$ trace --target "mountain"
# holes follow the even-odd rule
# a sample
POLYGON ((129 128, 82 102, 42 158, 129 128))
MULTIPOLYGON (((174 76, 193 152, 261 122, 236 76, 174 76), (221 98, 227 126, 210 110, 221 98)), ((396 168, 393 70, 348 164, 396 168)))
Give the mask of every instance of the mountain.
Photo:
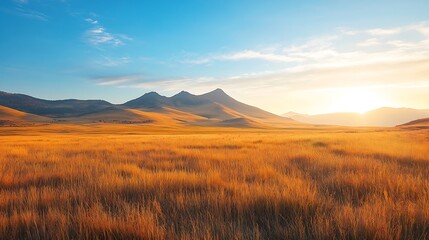
POLYGON ((149 108, 161 110, 166 107, 170 107, 175 109, 179 109, 209 118, 228 119, 244 115, 257 118, 268 118, 284 119, 276 115, 263 110, 240 102, 229 96, 221 89, 213 90, 215 91, 200 95, 194 95, 187 92, 183 91, 171 97, 165 97, 153 92, 152 93, 148 93, 136 99, 126 102, 123 106, 135 108, 149 108))
POLYGON ((47 100, 35 98, 27 95, 0 92, 0 104, 10 109, 21 112, 30 116, 38 116, 46 121, 51 121, 69 123, 110 123, 133 124, 153 124, 169 126, 191 125, 206 126, 252 127, 286 126, 299 123, 288 118, 281 117, 263 110, 240 102, 229 96, 222 89, 217 89, 213 91, 199 96, 183 91, 171 97, 162 96, 155 92, 150 92, 145 94, 140 97, 119 105, 115 105, 102 100, 78 100, 74 99, 62 100, 47 100))
POLYGON ((4 106, 28 113, 43 116, 56 118, 69 117, 75 117, 108 108, 114 106, 107 101, 99 100, 78 100, 74 99, 62 100, 47 100, 35 98, 27 95, 21 94, 15 94, 3 92, 0 92, 0 105, 4 106))
POLYGON ((362 113, 345 112, 313 115, 297 114, 286 113, 281 116, 287 116, 295 120, 305 123, 316 124, 351 126, 379 126, 392 127, 403 123, 422 118, 429 117, 429 110, 422 110, 407 108, 391 108, 385 107, 362 113))

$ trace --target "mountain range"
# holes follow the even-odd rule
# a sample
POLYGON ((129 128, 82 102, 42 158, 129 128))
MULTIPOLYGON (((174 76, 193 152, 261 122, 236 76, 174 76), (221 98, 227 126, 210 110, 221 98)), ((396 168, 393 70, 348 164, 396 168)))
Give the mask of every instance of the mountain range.
POLYGON ((390 127, 399 125, 403 127, 427 124, 429 116, 429 110, 420 110, 408 108, 380 108, 360 114, 360 113, 345 112, 315 115, 311 115, 289 112, 280 116, 273 114, 256 107, 245 104, 234 99, 220 89, 215 90, 201 95, 196 95, 183 91, 171 97, 163 96, 155 92, 150 92, 123 104, 113 104, 103 100, 79 100, 75 99, 57 100, 45 100, 22 94, 9 93, 0 91, 0 125, 23 125, 45 123, 108 123, 137 124, 153 124, 169 126, 189 125, 196 126, 260 127, 285 127, 293 125, 303 125, 307 124, 320 125, 363 126, 381 126, 390 127))
POLYGON ((336 125, 347 126, 378 126, 391 127, 399 125, 422 118, 429 118, 429 109, 425 109, 399 108, 394 108, 384 107, 378 109, 372 110, 364 113, 342 112, 325 114, 313 115, 301 114, 293 112, 289 112, 282 115, 282 116, 290 118, 300 122, 311 124, 336 125))
POLYGON ((112 104, 103 100, 79 100, 75 99, 61 100, 47 100, 35 98, 27 95, 0 92, 0 119, 3 123, 20 122, 55 122, 86 123, 101 122, 139 124, 182 125, 217 126, 248 127, 282 126, 300 123, 293 120, 273 114, 263 110, 240 102, 229 96, 220 88, 205 94, 196 95, 183 91, 171 97, 162 96, 155 92, 146 93, 140 97, 122 104, 112 104))

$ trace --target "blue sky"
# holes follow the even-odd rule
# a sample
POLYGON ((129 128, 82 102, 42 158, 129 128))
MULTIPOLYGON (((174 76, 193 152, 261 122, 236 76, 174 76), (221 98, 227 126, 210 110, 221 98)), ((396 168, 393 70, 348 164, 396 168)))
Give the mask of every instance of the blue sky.
POLYGON ((168 96, 183 90, 198 94, 220 87, 237 99, 279 114, 288 111, 308 113, 319 113, 337 111, 361 111, 383 106, 429 108, 429 99, 425 95, 429 89, 428 61, 429 57, 429 1, 396 1, 392 0, 366 1, 222 1, 145 1, 31 0, 3 0, 0 4, 0 89, 4 91, 23 93, 42 98, 51 99, 77 98, 84 99, 103 99, 116 103, 122 103, 152 90, 168 96), (368 101, 356 101, 363 96, 368 101))

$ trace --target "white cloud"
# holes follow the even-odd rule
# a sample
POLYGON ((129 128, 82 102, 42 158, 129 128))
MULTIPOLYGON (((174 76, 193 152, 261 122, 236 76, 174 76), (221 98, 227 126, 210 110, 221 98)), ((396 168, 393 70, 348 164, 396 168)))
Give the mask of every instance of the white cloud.
POLYGON ((236 52, 217 55, 206 57, 191 59, 187 59, 182 61, 182 63, 193 64, 197 65, 209 63, 215 61, 231 61, 252 60, 258 60, 274 62, 297 62, 301 60, 301 59, 293 57, 288 56, 280 53, 280 54, 269 52, 264 51, 248 50, 244 50, 242 51, 236 52))
POLYGON ((132 39, 127 36, 122 34, 114 34, 107 31, 104 27, 98 26, 91 29, 86 32, 87 39, 91 44, 95 45, 106 44, 114 46, 118 46, 126 44, 124 42, 124 41, 128 41, 132 39))
POLYGON ((208 63, 212 61, 212 59, 207 57, 208 58, 200 58, 192 59, 188 59, 181 61, 182 63, 189 64, 196 64, 194 65, 204 64, 208 63))
POLYGON ((209 63, 215 61, 232 61, 253 60, 257 60, 273 62, 299 62, 303 60, 300 56, 294 56, 281 53, 276 53, 264 51, 248 50, 244 50, 242 51, 236 52, 217 55, 212 55, 214 56, 200 58, 190 59, 183 60, 182 63, 193 64, 204 64, 209 63))
POLYGON ((123 39, 124 40, 131 41, 134 39, 124 34, 116 34, 117 37, 123 39))
POLYGON ((109 85, 115 85, 120 84, 127 83, 139 80, 142 80, 142 77, 139 75, 116 75, 114 76, 104 76, 96 77, 92 78, 96 81, 97 86, 98 85, 104 86, 109 85))
POLYGON ((422 22, 424 23, 419 23, 414 25, 408 26, 408 29, 412 31, 416 31, 425 36, 429 38, 429 29, 428 22, 422 22))
POLYGON ((104 44, 108 45, 117 46, 124 45, 125 41, 129 41, 133 40, 132 38, 124 34, 119 34, 108 32, 103 26, 99 25, 99 24, 98 20, 94 20, 97 15, 95 13, 91 13, 92 18, 88 18, 84 19, 84 20, 92 25, 94 25, 91 29, 87 30, 85 34, 87 41, 93 45, 100 45, 104 44))
POLYGON ((220 54, 213 54, 209 56, 192 59, 187 59, 181 62, 191 64, 204 64, 216 61, 231 61, 252 60, 256 60, 272 62, 299 63, 310 60, 314 60, 336 55, 336 52, 331 47, 333 43, 338 37, 334 35, 335 36, 322 37, 311 40, 301 45, 276 48, 271 48, 263 50, 248 50, 250 49, 235 52, 220 54))
POLYGON ((95 20, 91 18, 86 18, 85 21, 90 23, 93 24, 97 24, 98 22, 98 20, 95 20))
POLYGON ((399 28, 380 28, 375 28, 377 29, 373 29, 367 30, 367 33, 371 35, 377 36, 381 36, 392 35, 400 33, 403 29, 399 28))
POLYGON ((359 32, 355 30, 353 30, 342 28, 337 29, 339 30, 341 34, 346 35, 351 35, 349 36, 357 35, 359 32))
POLYGON ((217 59, 222 60, 239 60, 254 59, 270 61, 277 62, 293 62, 298 61, 301 59, 291 57, 284 55, 269 53, 260 52, 251 50, 244 50, 244 51, 223 55, 217 58, 217 59))
POLYGON ((363 47, 367 47, 376 46, 380 44, 379 40, 376 38, 371 38, 366 40, 365 40, 359 43, 357 43, 357 46, 363 47))
POLYGON ((290 66, 314 63, 337 65, 345 65, 354 63, 388 61, 400 60, 404 58, 420 57, 429 51, 429 24, 425 22, 421 23, 393 28, 377 28, 366 30, 348 30, 340 29, 337 34, 312 39, 300 45, 274 47, 268 50, 248 49, 229 53, 217 54, 211 54, 197 58, 191 59, 187 59, 182 63, 193 64, 204 64, 212 62, 255 60, 270 62, 282 62, 290 66), (414 40, 407 38, 410 33, 420 34, 424 39, 422 40, 414 40), (356 46, 363 47, 378 47, 375 49, 355 48, 356 46))

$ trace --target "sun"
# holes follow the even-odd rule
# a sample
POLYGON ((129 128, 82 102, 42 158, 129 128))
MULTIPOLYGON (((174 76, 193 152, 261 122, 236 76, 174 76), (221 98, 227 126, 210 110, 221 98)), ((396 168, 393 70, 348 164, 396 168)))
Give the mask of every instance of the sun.
POLYGON ((333 103, 332 106, 332 110, 336 112, 352 112, 363 113, 376 108, 382 107, 384 102, 380 94, 371 89, 361 88, 348 88, 346 89, 342 89, 338 90, 333 94, 332 99, 333 103))

